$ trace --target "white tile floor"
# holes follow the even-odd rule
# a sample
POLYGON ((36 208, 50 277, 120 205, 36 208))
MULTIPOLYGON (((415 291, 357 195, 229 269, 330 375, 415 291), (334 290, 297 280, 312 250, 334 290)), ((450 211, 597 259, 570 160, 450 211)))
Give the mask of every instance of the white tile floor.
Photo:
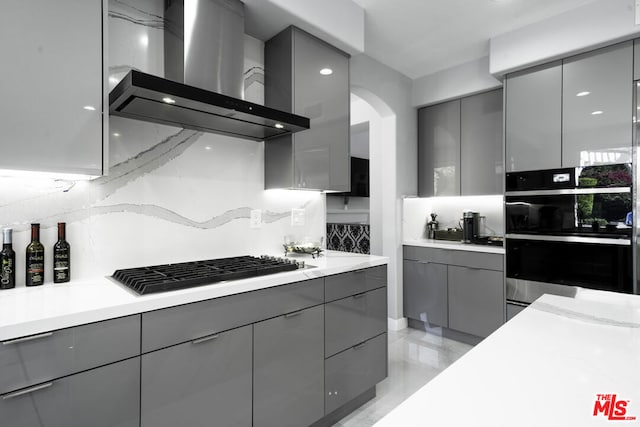
POLYGON ((435 334, 415 329, 408 328, 397 332, 389 331, 388 335, 389 343, 389 376, 377 385, 377 396, 333 426, 335 427, 370 427, 404 400, 441 372, 469 350, 472 346, 439 336, 435 334))

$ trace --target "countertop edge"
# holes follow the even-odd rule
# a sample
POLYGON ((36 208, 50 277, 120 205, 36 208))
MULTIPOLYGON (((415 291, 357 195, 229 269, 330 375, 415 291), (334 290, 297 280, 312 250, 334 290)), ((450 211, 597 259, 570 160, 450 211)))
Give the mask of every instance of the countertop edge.
POLYGON ((0 292, 0 342, 21 337, 122 317, 139 314, 151 311, 283 285, 388 264, 388 257, 355 254, 327 251, 327 256, 319 259, 303 258, 307 264, 325 264, 311 268, 213 284, 167 292, 140 296, 135 294, 110 278, 102 277, 63 284, 47 284, 37 288, 18 288, 0 292), (52 307, 56 298, 67 304, 68 308, 52 307), (94 304, 83 302, 88 296, 94 304), (113 302, 103 302, 104 298, 113 302))
POLYGON ((505 250, 504 246, 497 246, 470 244, 454 241, 437 241, 425 239, 405 239, 403 242, 403 246, 425 247, 449 250, 465 251, 498 254, 505 254, 505 250))

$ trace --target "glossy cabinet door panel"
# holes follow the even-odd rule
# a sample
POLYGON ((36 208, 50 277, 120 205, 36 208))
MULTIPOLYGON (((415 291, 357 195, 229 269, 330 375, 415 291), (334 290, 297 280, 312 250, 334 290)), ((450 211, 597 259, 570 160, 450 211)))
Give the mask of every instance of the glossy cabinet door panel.
POLYGON ((563 60, 563 105, 562 118, 563 122, 562 167, 571 167, 631 162, 632 128, 632 95, 633 51, 632 40, 563 60))
POLYGON ((288 188, 342 191, 350 191, 350 116, 349 55, 292 25, 265 43, 265 105, 310 118, 310 129, 294 134, 271 139, 265 142, 265 188, 288 188), (320 74, 321 69, 330 69, 331 73, 320 74))
POLYGON ((327 359, 325 363, 325 413, 330 413, 369 389, 373 387, 387 376, 387 334, 383 333, 358 345, 352 347, 327 359))
POLYGON ((207 426, 242 426, 251 427, 252 375, 252 326, 248 325, 212 336, 170 347, 143 355, 141 364, 142 374, 141 427, 207 426))
POLYGON ((326 304, 325 309, 325 358, 334 354, 386 331, 387 327, 387 287, 354 295, 326 304))
POLYGON ((254 376, 253 399, 253 427, 292 427, 307 426, 320 419, 324 413, 324 306, 317 306, 270 319, 254 324, 254 345, 253 350, 254 376))
POLYGON ((635 39, 633 42, 634 50, 634 54, 633 56, 634 60, 633 81, 640 80, 640 39, 635 39))
POLYGON ((504 169, 503 164, 503 89, 499 89, 463 98, 461 102, 461 195, 483 195, 502 194, 504 169))
POLYGON ((0 74, 0 91, 4 100, 0 105, 0 124, 3 142, 0 158, 0 169, 14 169, 102 175, 103 104, 103 83, 102 0, 28 0, 7 0, 2 3, 3 10, 0 14, 0 54, 3 64, 0 74))
POLYGON ((414 261, 404 259, 403 264, 404 315, 409 318, 419 320, 429 325, 448 326, 447 266, 443 264, 421 261, 414 261))
POLYGON ((327 302, 386 286, 387 282, 387 266, 385 265, 328 276, 325 279, 325 301, 327 302))
POLYGON ((420 197, 441 196, 451 196, 460 195, 460 99, 448 102, 418 109, 418 193, 420 197))
POLYGON ((0 396, 0 425, 10 427, 33 427, 37 426, 56 427, 138 427, 140 418, 140 357, 130 359, 73 375, 8 394, 0 396))
POLYGON ((559 61, 507 75, 505 82, 505 139, 506 153, 505 160, 506 172, 557 168, 561 167, 562 101, 562 64, 559 61))
POLYGON ((502 272, 463 267, 455 266, 448 266, 448 273, 449 328, 485 338, 504 323, 504 317, 505 303, 503 277, 502 272))
POLYGON ((0 343, 0 394, 4 393, 110 363, 140 354, 140 315, 133 315, 79 326, 6 341, 0 343))

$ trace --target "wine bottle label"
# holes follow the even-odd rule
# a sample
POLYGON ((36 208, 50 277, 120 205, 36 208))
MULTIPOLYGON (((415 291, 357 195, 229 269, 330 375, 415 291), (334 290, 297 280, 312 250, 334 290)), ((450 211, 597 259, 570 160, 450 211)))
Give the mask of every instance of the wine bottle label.
POLYGON ((44 279, 44 254, 41 252, 34 252, 28 257, 27 262, 27 273, 29 277, 32 284, 42 284, 44 279))
POLYGON ((2 260, 0 274, 0 286, 5 287, 12 285, 12 274, 14 270, 13 261, 11 258, 3 258, 2 260))

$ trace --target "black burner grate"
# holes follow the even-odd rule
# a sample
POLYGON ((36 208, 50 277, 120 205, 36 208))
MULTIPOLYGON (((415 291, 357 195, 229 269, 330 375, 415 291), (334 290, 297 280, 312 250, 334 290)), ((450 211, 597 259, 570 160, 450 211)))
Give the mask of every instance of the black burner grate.
POLYGON ((116 280, 140 294, 146 294, 192 287, 230 280, 266 275, 280 272, 296 270, 299 266, 297 263, 282 259, 267 257, 240 256, 235 257, 180 263, 116 270, 112 277, 116 280))

